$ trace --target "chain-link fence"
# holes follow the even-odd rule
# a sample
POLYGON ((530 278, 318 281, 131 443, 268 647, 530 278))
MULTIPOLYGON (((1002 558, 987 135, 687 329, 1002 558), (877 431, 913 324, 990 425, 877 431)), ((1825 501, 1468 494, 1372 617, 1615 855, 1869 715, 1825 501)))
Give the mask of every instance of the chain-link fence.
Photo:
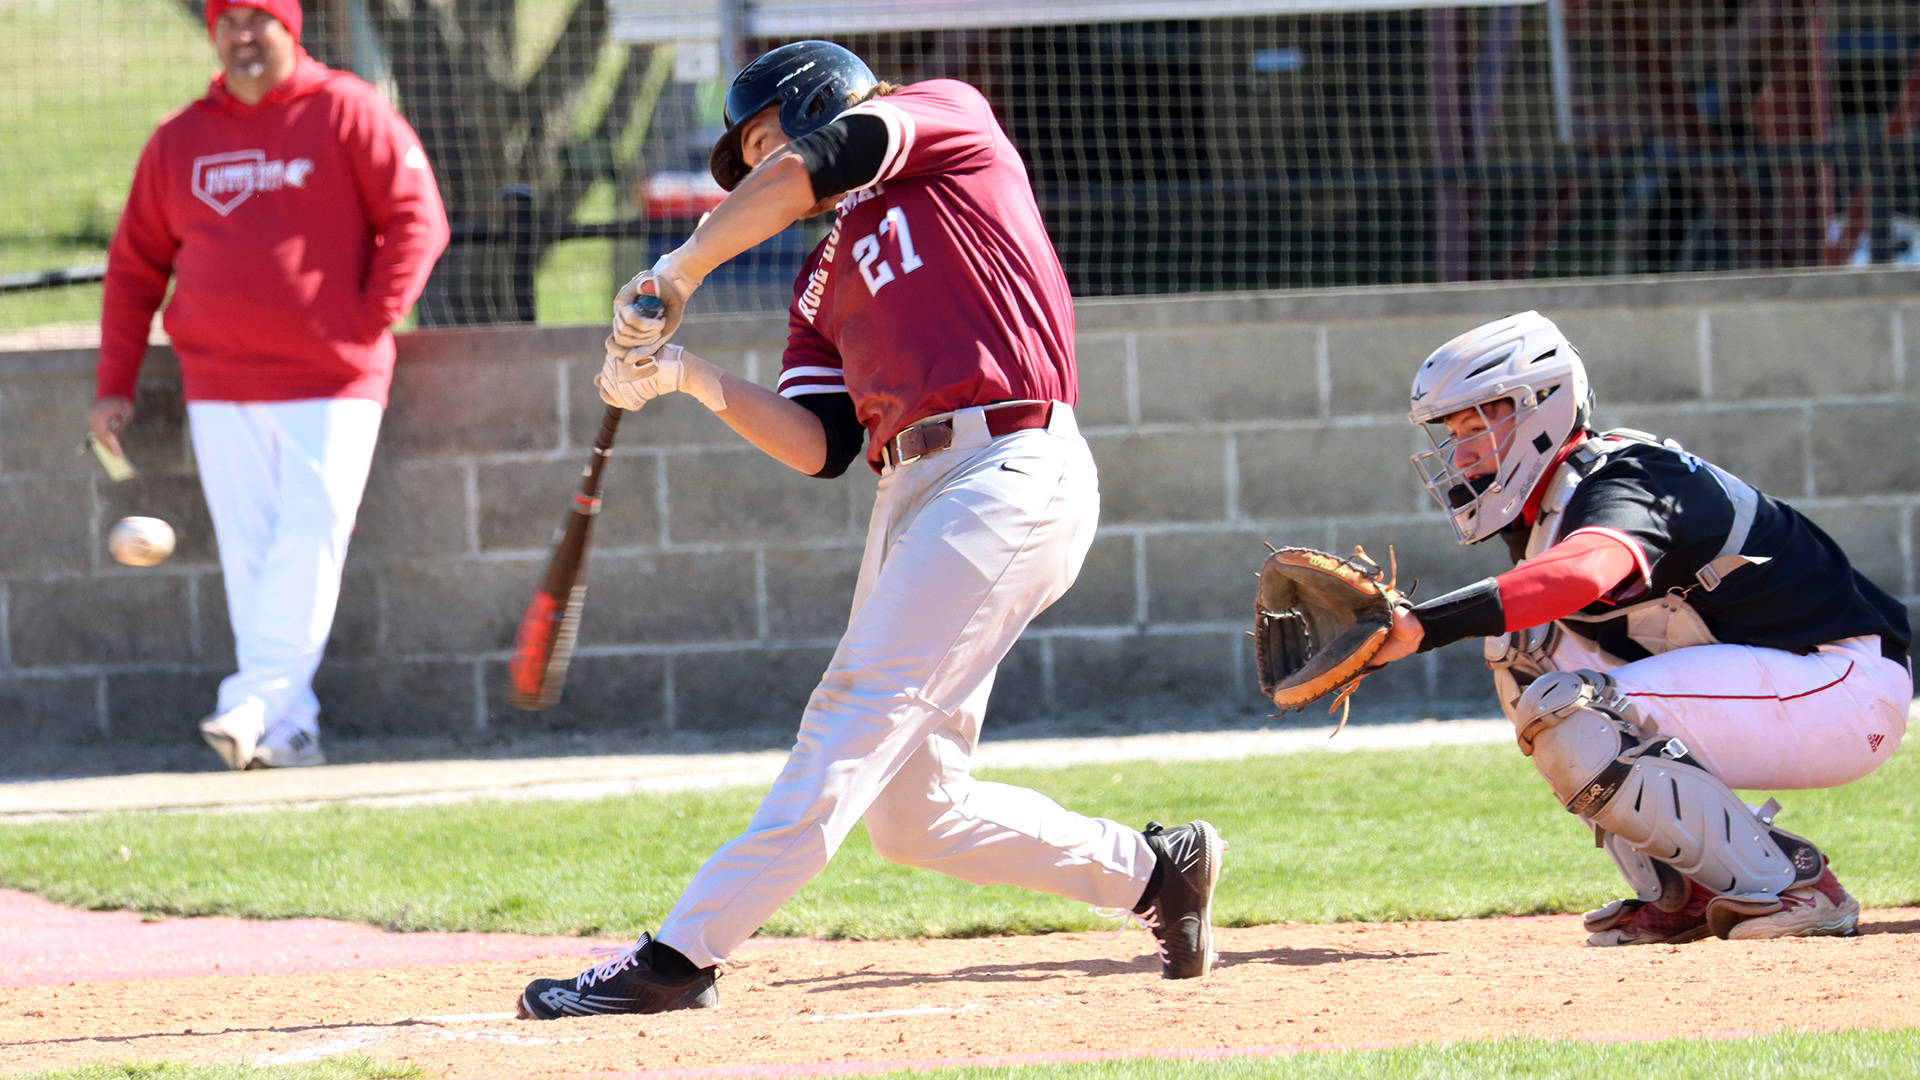
MULTIPOLYGON (((1910 0, 1562 0, 1441 6, 1416 0, 1128 0, 1114 3, 899 0, 307 0, 305 43, 316 56, 381 84, 419 132, 437 171, 456 233, 417 316, 429 324, 600 321, 614 286, 682 237, 719 194, 704 174, 726 76, 739 60, 799 35, 836 38, 894 81, 959 76, 983 88, 1024 157, 1071 284, 1083 296, 1761 269, 1920 261, 1920 189, 1913 125, 1920 112, 1920 5, 1910 0)), ((0 0, 0 329, 90 323, 98 313, 97 274, 140 146, 160 118, 200 94, 214 65, 195 0, 0 0)), ((801 226, 725 268, 701 295, 707 311, 777 310, 818 227, 801 226)))

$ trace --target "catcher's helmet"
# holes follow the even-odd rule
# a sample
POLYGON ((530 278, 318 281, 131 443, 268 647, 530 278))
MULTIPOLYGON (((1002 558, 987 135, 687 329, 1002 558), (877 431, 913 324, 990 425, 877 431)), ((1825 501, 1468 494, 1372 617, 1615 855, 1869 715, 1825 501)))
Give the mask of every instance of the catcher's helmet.
POLYGON ((1427 431, 1434 448, 1413 454, 1411 461, 1424 486, 1448 514, 1460 543, 1471 543, 1486 539, 1514 520, 1571 435, 1588 425, 1594 403, 1584 367, 1570 341, 1552 321, 1532 310, 1471 329, 1437 349, 1420 365, 1412 384, 1409 420, 1427 431), (1498 456, 1498 468, 1490 475, 1469 478, 1453 457, 1453 439, 1442 421, 1451 414, 1506 399, 1514 405, 1514 415, 1496 422, 1488 418, 1498 456))
POLYGON ((726 131, 710 152, 710 172, 722 188, 731 191, 749 172, 740 151, 741 130, 747 120, 778 102, 780 127, 790 138, 798 138, 823 126, 876 85, 876 78, 860 57, 835 43, 807 39, 770 50, 741 70, 732 82, 725 102, 726 131))

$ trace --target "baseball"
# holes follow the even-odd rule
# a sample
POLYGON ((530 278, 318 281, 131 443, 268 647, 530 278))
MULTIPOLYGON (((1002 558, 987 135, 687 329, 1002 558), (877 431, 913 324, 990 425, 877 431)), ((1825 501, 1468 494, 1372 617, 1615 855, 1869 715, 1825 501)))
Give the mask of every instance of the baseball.
POLYGON ((129 566, 154 566, 164 561, 170 556, 175 544, 175 533, 168 523, 158 518, 134 516, 121 519, 112 527, 108 540, 108 549, 114 560, 129 566))

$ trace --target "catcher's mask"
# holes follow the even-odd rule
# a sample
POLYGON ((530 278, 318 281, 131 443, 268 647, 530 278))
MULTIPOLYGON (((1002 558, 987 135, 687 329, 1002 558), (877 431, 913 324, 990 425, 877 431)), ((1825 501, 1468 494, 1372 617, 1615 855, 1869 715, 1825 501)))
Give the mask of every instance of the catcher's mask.
POLYGON ((1514 520, 1571 435, 1589 423, 1593 402, 1584 367, 1571 343, 1553 322, 1535 311, 1527 311, 1472 329, 1435 350, 1418 368, 1411 388, 1409 421, 1425 430, 1434 448, 1415 453, 1410 460, 1422 484, 1448 515, 1460 544, 1484 541, 1514 520), (1443 421, 1469 408, 1480 411, 1498 467, 1484 475, 1468 476, 1486 455, 1456 461, 1457 442, 1443 421), (1495 401, 1510 401, 1514 412, 1506 417, 1489 416, 1484 407, 1495 401))
POLYGON ((843 47, 827 41, 807 39, 770 50, 743 68, 732 82, 725 103, 726 131, 710 152, 710 172, 721 187, 731 192, 750 171, 743 159, 740 145, 743 125, 762 110, 778 103, 780 128, 791 138, 798 138, 826 125, 875 86, 877 78, 859 57, 843 47))

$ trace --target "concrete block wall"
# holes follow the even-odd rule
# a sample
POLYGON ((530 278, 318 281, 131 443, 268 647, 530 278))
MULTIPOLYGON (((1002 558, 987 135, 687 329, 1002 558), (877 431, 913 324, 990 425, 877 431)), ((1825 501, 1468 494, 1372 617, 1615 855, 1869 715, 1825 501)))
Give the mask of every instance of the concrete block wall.
MULTIPOLYGON (((1579 344, 1598 385, 1601 422, 1666 433, 1808 511, 1889 591, 1915 602, 1914 518, 1920 502, 1920 414, 1906 336, 1920 314, 1920 277, 1910 272, 1849 271, 1741 277, 1086 301, 1079 306, 1080 417, 1102 471, 1103 525, 1074 591, 1039 619, 1002 666, 991 709, 998 722, 1072 717, 1146 729, 1263 712, 1245 634, 1263 541, 1397 554, 1401 578, 1427 597, 1503 568, 1500 550, 1459 547, 1405 462, 1420 437, 1403 420, 1411 370, 1430 349, 1477 322, 1534 306, 1552 315, 1579 344)), ((404 736, 567 731, 645 734, 791 727, 832 651, 856 572, 874 478, 863 470, 829 483, 802 477, 760 456, 694 403, 671 398, 625 420, 608 474, 582 638, 562 704, 542 714, 519 713, 504 701, 504 669, 518 614, 541 571, 602 411, 591 387, 602 329, 502 329, 422 332, 404 338, 391 406, 350 555, 337 622, 317 684, 329 733, 404 736)), ((144 478, 114 485, 80 449, 93 355, 72 349, 0 356, 0 743, 189 740, 233 660, 221 579, 170 355, 154 350, 127 445, 144 478), (103 550, 107 526, 132 513, 166 517, 181 535, 177 555, 157 569, 121 568, 103 550)), ((1355 708, 1379 716, 1484 714, 1493 708, 1477 646, 1462 643, 1370 679, 1355 708)), ((783 319, 743 318, 690 323, 684 343, 763 385, 777 374, 783 319)))

